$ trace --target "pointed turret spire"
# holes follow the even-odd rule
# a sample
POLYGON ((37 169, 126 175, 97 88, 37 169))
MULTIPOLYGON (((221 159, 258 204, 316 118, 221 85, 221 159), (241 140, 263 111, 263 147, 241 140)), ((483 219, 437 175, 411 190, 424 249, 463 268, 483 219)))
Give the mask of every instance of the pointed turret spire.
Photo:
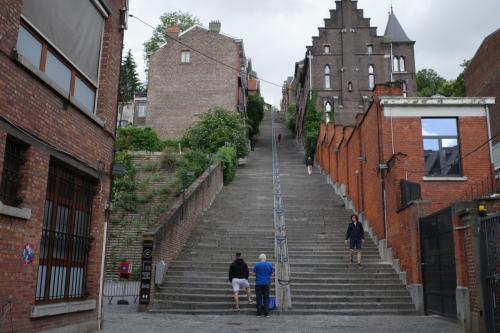
POLYGON ((392 3, 391 7, 388 21, 384 36, 387 43, 388 42, 395 42, 393 43, 402 42, 412 42, 403 29, 401 25, 396 17, 394 13, 392 3))

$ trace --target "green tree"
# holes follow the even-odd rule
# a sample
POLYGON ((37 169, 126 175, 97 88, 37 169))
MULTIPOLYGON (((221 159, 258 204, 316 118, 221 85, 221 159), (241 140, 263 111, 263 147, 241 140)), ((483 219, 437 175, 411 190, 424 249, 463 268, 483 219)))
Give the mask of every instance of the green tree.
POLYGON ((160 16, 160 23, 154 30, 152 35, 149 40, 144 43, 144 58, 147 68, 149 63, 149 55, 155 51, 163 44, 166 42, 165 29, 170 26, 178 25, 183 32, 195 24, 199 24, 200 22, 198 18, 189 13, 180 11, 172 11, 170 12, 166 12, 160 16))
POLYGON ((134 93, 138 92, 142 90, 142 85, 139 79, 137 72, 137 68, 136 63, 135 64, 130 48, 125 57, 122 61, 120 69, 119 92, 120 97, 120 101, 124 102, 128 102, 133 101, 134 93))
POLYGON ((306 106, 306 112, 304 126, 304 149, 306 154, 306 158, 309 156, 313 157, 315 153, 316 146, 319 133, 320 126, 322 119, 322 112, 318 111, 316 106, 317 104, 317 99, 318 95, 315 90, 312 94, 311 98, 308 99, 306 106))
POLYGON ((288 110, 286 110, 286 125, 289 130, 292 131, 293 134, 295 134, 296 126, 296 105, 295 103, 291 103, 288 107, 288 110))
POLYGON ((417 72, 417 95, 421 97, 429 97, 436 94, 440 93, 440 89, 447 81, 436 72, 432 69, 423 69, 417 72))
POLYGON ((183 137, 183 143, 195 150, 199 150, 207 153, 216 154, 220 147, 227 146, 235 147, 238 158, 242 158, 248 155, 247 133, 245 123, 240 117, 238 113, 219 108, 200 116, 200 119, 191 126, 183 137))
POLYGON ((462 71, 455 80, 451 80, 442 85, 441 90, 441 94, 445 96, 452 97, 465 97, 466 95, 465 82, 464 77, 465 71, 470 64, 470 60, 464 60, 460 66, 462 67, 462 71))
POLYGON ((255 95, 251 95, 248 97, 247 110, 247 121, 249 128, 248 134, 250 139, 255 135, 259 133, 259 128, 260 124, 263 119, 264 115, 264 105, 265 103, 263 98, 259 96, 255 95))

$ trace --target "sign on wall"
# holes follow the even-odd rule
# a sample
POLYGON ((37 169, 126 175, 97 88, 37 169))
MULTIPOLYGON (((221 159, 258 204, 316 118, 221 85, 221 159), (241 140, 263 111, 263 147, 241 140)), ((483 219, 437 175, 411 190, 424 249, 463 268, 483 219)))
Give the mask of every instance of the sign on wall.
POLYGON ((152 273, 152 262, 153 240, 145 240, 143 243, 142 261, 141 278, 140 290, 139 301, 140 304, 149 304, 150 302, 151 277, 152 273))

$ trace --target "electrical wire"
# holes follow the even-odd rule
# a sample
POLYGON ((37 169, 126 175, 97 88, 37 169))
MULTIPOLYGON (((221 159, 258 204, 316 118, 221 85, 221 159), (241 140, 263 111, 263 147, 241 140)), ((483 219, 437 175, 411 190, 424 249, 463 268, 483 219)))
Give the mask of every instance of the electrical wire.
MULTIPOLYGON (((166 34, 163 35, 170 40, 175 42, 182 46, 187 48, 194 52, 199 54, 208 59, 212 60, 212 61, 231 69, 239 73, 241 72, 240 68, 236 68, 209 55, 191 46, 184 43, 178 39, 172 37, 166 34)), ((280 89, 284 88, 282 84, 278 84, 268 80, 259 77, 258 79, 262 82, 264 82, 273 86, 279 87, 280 89)), ((147 22, 131 14, 128 16, 134 18, 142 23, 155 30, 156 28, 147 22)))

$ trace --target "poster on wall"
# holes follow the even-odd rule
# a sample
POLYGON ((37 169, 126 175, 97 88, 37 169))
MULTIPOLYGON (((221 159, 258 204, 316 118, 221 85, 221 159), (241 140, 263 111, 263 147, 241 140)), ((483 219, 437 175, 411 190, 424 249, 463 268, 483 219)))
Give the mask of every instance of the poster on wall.
POLYGON ((27 265, 32 264, 34 256, 34 254, 33 247, 31 243, 27 242, 23 247, 22 253, 22 257, 23 263, 27 265))

